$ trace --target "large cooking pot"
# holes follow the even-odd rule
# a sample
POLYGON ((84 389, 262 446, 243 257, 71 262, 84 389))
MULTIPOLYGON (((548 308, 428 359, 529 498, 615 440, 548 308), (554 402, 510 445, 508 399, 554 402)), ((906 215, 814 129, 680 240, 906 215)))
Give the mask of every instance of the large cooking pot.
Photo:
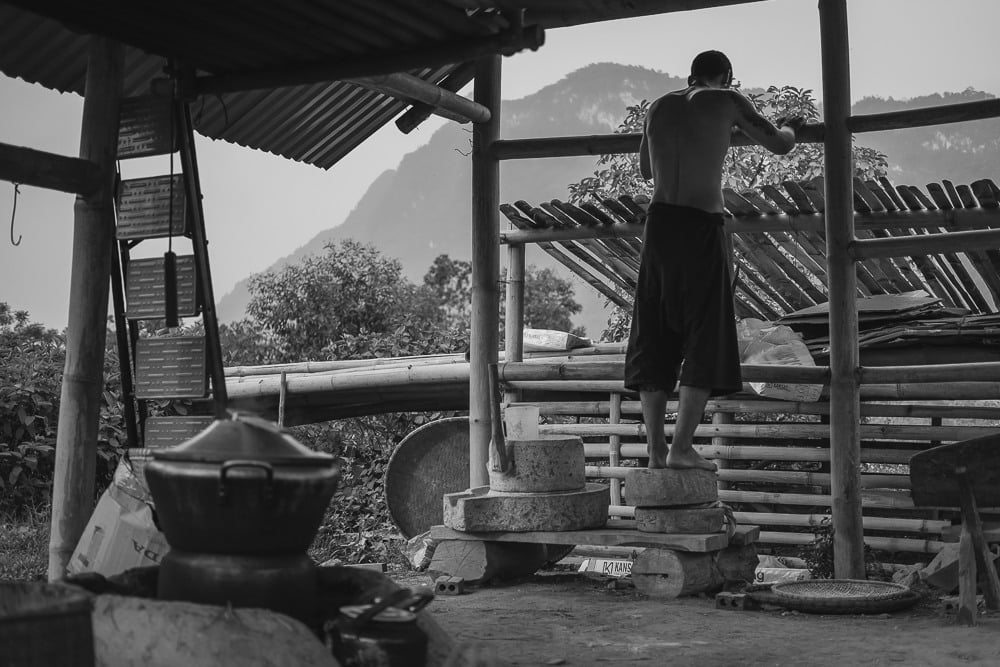
POLYGON ((259 418, 237 415, 229 420, 218 420, 197 436, 177 447, 153 452, 145 471, 161 528, 171 548, 192 552, 259 555, 304 552, 311 544, 339 480, 339 471, 332 456, 312 451, 296 441, 287 431, 259 418))

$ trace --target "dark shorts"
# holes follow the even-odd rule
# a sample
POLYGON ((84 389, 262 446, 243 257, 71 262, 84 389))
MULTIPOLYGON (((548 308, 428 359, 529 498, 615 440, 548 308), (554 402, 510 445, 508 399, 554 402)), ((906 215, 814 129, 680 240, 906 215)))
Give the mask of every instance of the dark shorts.
POLYGON ((625 365, 625 388, 632 390, 661 390, 672 392, 678 380, 683 385, 709 389, 713 397, 741 391, 742 385, 728 252, 722 214, 709 213, 699 209, 653 202, 647 213, 638 279, 625 365))

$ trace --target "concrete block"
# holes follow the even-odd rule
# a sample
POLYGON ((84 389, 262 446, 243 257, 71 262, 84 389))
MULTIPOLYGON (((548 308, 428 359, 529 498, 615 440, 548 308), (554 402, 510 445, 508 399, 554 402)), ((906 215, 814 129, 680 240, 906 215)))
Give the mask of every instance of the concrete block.
POLYGON ((637 507, 666 507, 709 503, 718 500, 717 476, 714 472, 698 469, 659 469, 637 468, 627 473, 624 492, 628 504, 637 507))
POLYGON ((516 440, 506 440, 506 446, 511 468, 504 473, 489 471, 491 491, 530 493, 542 493, 583 490, 586 485, 584 447, 581 438, 568 436, 540 437, 534 439, 516 440))
POLYGON ((462 577, 448 576, 440 576, 435 581, 434 592, 438 595, 448 595, 452 596, 464 594, 464 587, 465 581, 462 577))
POLYGON ((465 532, 493 532, 567 531, 598 528, 605 526, 610 500, 610 488, 606 485, 588 482, 583 490, 554 493, 511 493, 492 491, 486 486, 444 495, 443 524, 449 528, 465 532))
POLYGON ((507 542, 497 542, 477 540, 442 540, 436 547, 426 573, 435 581, 443 577, 459 578, 468 584, 482 584, 490 581, 509 579, 534 574, 546 561, 547 551, 544 544, 507 542))
POLYGON ((636 528, 642 532, 693 534, 720 532, 724 530, 725 510, 720 507, 693 509, 656 508, 648 507, 637 507, 635 511, 636 528))

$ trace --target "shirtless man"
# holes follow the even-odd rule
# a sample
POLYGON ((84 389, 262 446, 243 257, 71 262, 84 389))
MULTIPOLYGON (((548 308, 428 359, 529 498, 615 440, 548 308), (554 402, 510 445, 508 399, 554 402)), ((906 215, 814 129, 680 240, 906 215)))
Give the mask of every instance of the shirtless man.
POLYGON ((795 132, 804 123, 799 117, 782 123, 780 128, 762 116, 749 99, 731 88, 732 70, 729 59, 719 51, 706 51, 694 59, 688 88, 663 95, 649 107, 640 149, 640 167, 643 178, 654 180, 653 195, 648 209, 625 368, 625 387, 640 393, 650 468, 698 468, 715 471, 716 465, 698 455, 691 443, 709 397, 737 393, 742 387, 731 279, 729 241, 723 229, 722 167, 735 129, 776 154, 786 154, 795 145, 795 132), (666 400, 679 378, 680 383, 678 412, 673 440, 668 450, 664 429, 666 400))

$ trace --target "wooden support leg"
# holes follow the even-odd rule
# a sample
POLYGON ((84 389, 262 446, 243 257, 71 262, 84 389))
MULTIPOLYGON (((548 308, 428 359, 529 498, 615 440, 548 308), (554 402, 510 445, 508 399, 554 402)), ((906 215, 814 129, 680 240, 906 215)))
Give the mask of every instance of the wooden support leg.
MULTIPOLYGON (((993 563, 992 556, 983 533, 983 528, 976 503, 973 489, 966 472, 962 471, 956 477, 958 482, 962 516, 962 539, 965 539, 967 532, 971 539, 973 551, 983 583, 984 595, 987 608, 991 610, 1000 610, 1000 577, 993 563)), ((974 576, 972 585, 974 590, 976 584, 974 576)))
POLYGON ((959 605, 957 615, 957 619, 960 624, 972 626, 976 625, 977 613, 976 588, 976 561, 971 536, 967 524, 963 521, 959 547, 959 605))

